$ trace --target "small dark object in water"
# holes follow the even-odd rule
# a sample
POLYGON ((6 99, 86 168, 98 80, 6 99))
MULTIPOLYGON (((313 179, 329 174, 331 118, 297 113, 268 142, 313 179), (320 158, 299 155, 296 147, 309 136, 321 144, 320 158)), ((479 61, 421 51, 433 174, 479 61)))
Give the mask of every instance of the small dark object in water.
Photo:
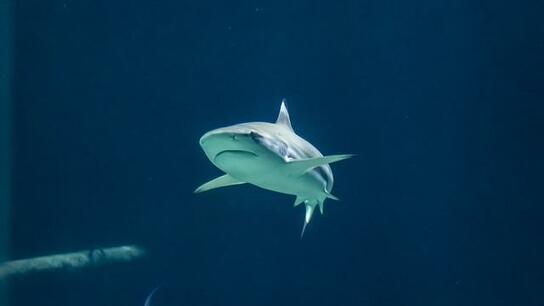
POLYGON ((155 287, 147 297, 145 301, 144 306, 150 306, 151 304, 152 297, 153 297, 156 292, 161 286, 160 284, 159 286, 155 287))

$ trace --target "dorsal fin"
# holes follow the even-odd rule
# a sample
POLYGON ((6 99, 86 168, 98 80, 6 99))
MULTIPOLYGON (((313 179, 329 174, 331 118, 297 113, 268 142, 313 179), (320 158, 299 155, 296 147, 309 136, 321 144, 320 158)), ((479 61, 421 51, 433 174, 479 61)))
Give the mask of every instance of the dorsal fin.
POLYGON ((277 124, 281 124, 287 127, 291 130, 293 130, 290 119, 288 111, 285 103, 285 99, 283 99, 281 105, 277 120, 276 122, 277 124))

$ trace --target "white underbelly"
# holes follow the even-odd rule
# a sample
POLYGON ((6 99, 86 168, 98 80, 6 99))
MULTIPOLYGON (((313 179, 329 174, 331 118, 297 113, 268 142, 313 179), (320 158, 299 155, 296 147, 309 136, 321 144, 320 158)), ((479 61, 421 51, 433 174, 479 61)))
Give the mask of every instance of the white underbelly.
POLYGON ((323 192, 324 188, 321 182, 314 177, 308 174, 296 177, 292 176, 277 174, 275 175, 273 173, 257 177, 248 177, 247 182, 262 188, 265 189, 281 193, 299 196, 306 198, 318 198, 323 192))
POLYGON ((250 153, 238 152, 229 152, 222 154, 213 161, 217 167, 237 179, 271 191, 305 197, 306 198, 316 198, 321 197, 325 189, 324 183, 313 175, 308 173, 298 176, 294 176, 286 172, 286 164, 278 158, 262 158, 250 153))

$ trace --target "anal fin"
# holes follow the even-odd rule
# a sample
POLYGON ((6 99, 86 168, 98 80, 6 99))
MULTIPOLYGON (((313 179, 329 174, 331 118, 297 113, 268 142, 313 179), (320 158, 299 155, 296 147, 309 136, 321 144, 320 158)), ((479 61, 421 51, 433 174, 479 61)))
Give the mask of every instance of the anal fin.
POLYGON ((247 183, 234 178, 228 174, 224 175, 216 178, 203 184, 196 189, 195 189, 194 193, 199 193, 218 188, 230 186, 242 184, 247 183))

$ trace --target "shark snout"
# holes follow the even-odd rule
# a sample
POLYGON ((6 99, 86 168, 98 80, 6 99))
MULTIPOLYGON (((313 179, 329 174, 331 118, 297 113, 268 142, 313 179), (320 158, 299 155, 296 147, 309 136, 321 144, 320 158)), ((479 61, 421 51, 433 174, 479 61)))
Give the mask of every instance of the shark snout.
POLYGON ((238 141, 238 140, 242 139, 242 137, 246 136, 249 134, 245 134, 230 132, 218 132, 212 133, 213 131, 205 134, 201 137, 199 142, 201 146, 205 145, 211 142, 221 142, 225 143, 238 141))
POLYGON ((252 135, 252 131, 245 128, 240 128, 229 127, 225 128, 222 128, 210 131, 204 134, 199 141, 200 145, 209 159, 214 162, 219 154, 223 152, 248 152, 253 153, 255 150, 255 142, 252 135))
POLYGON ((199 143, 202 145, 211 140, 215 140, 219 139, 226 140, 240 140, 245 136, 249 136, 252 132, 252 130, 242 126, 238 126, 234 126, 224 127, 213 130, 206 133, 201 137, 199 143))

